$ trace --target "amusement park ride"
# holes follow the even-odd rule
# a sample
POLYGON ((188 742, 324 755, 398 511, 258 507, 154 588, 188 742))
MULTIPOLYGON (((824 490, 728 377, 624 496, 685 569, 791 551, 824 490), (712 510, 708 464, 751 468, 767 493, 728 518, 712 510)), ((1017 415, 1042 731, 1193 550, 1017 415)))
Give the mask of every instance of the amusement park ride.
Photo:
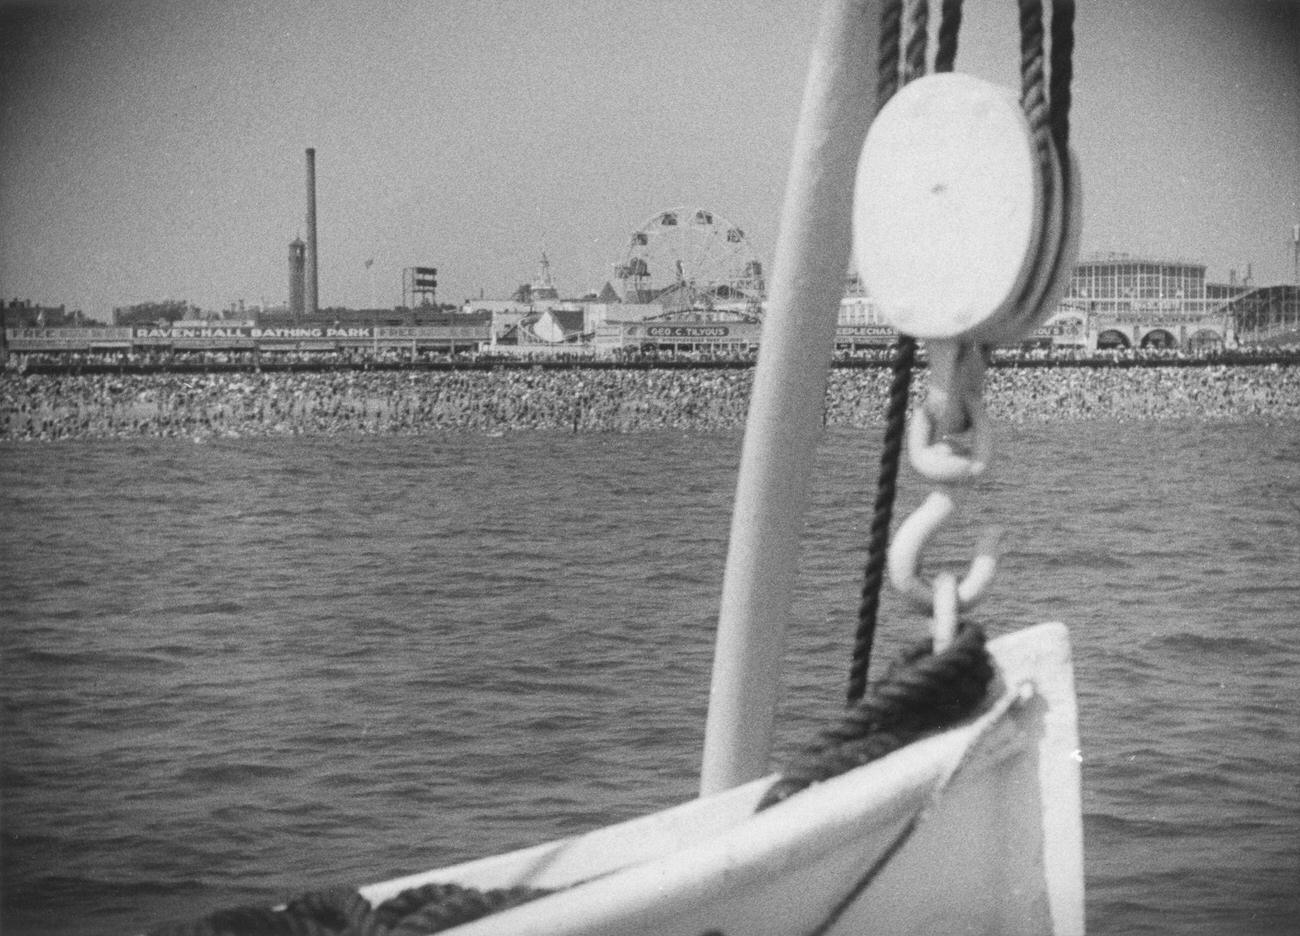
POLYGON ((631 235, 624 259, 615 267, 615 277, 622 282, 622 298, 625 303, 660 304, 665 311, 656 317, 666 320, 711 317, 721 313, 741 321, 760 321, 764 289, 763 269, 742 229, 710 210, 697 207, 679 207, 656 213, 631 235))

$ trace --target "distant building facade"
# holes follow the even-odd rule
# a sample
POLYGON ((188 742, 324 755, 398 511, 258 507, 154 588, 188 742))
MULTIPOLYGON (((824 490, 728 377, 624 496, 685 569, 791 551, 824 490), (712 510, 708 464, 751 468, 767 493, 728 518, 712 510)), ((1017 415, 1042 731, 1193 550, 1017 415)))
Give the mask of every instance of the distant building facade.
POLYGON ((1111 254, 1079 261, 1074 268, 1066 293, 1045 327, 1068 325, 1071 331, 1077 331, 1085 348, 1137 348, 1199 350, 1236 345, 1236 334, 1224 298, 1210 297, 1204 264, 1130 256, 1126 254, 1111 254))
POLYGON ((69 311, 62 305, 56 307, 39 305, 29 300, 16 299, 0 302, 0 315, 3 319, 4 327, 67 327, 84 325, 87 320, 80 310, 69 311))

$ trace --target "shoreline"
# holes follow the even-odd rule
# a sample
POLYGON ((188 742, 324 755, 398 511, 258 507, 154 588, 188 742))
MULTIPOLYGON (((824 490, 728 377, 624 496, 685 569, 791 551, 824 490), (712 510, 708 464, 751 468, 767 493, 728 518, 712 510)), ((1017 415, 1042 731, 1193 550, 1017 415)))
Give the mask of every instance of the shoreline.
MULTIPOLYGON (((412 359, 393 352, 341 357, 333 352, 292 352, 264 357, 247 353, 186 353, 152 358, 30 354, 14 356, 3 369, 2 374, 58 376, 79 375, 231 374, 238 373, 439 372, 534 370, 744 370, 756 367, 756 356, 705 357, 665 354, 602 359, 581 355, 554 354, 543 357, 509 357, 488 355, 422 356, 412 359)), ((994 352, 987 369, 1115 369, 1176 367, 1265 366, 1300 367, 1300 347, 1225 350, 1206 355, 1188 355, 1178 352, 1156 351, 1077 353, 994 352)), ((893 348, 867 354, 838 355, 831 360, 831 369, 870 370, 890 368, 893 348)), ((914 367, 918 372, 928 368, 928 356, 923 345, 916 355, 914 367)))
MULTIPOLYGON (((412 434, 455 432, 498 433, 533 430, 574 432, 723 431, 743 428, 753 372, 751 367, 530 368, 388 369, 130 373, 6 373, 0 377, 0 442, 67 439, 412 434)), ((1300 368, 1274 364, 1179 363, 1162 367, 993 367, 988 371, 984 399, 990 418, 1005 424, 1092 420, 1139 421, 1180 419, 1300 421, 1300 368)), ((827 426, 870 427, 882 425, 891 374, 887 367, 834 367, 830 373, 824 413, 827 426)), ((913 402, 925 394, 927 370, 914 373, 913 402)))

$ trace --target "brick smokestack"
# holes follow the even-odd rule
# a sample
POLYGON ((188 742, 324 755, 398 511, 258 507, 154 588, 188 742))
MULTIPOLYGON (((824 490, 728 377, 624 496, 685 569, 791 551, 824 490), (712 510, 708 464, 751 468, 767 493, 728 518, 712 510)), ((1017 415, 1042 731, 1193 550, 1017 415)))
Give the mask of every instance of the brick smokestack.
POLYGON ((315 148, 308 148, 306 152, 307 188, 307 237, 305 295, 305 311, 307 315, 315 315, 318 310, 318 260, 316 206, 315 148))

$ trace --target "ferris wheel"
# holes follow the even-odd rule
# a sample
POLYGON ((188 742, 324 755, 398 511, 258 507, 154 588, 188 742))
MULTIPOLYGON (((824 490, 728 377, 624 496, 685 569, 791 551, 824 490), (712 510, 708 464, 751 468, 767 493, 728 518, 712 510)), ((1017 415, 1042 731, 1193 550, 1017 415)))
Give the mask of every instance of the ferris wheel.
POLYGON ((656 303, 663 306, 665 314, 717 309, 721 306, 755 309, 764 292, 762 266, 741 229, 710 210, 692 207, 679 207, 657 213, 632 234, 624 259, 616 266, 615 275, 623 284, 623 300, 630 303, 656 303))

